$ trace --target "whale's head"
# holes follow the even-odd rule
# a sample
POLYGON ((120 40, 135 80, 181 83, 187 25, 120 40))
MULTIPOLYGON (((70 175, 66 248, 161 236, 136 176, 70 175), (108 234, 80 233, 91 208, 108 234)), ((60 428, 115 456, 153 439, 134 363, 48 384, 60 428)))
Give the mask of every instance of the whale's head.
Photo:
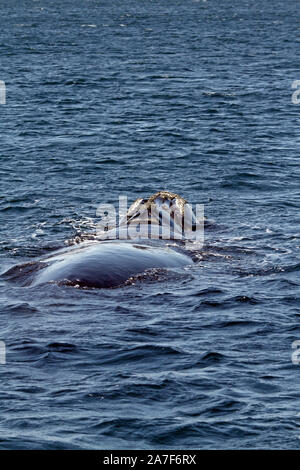
POLYGON ((185 199, 177 194, 167 191, 159 191, 147 198, 138 198, 130 207, 126 215, 120 222, 120 229, 129 231, 130 238, 134 238, 135 233, 138 238, 181 239, 187 239, 187 232, 191 233, 196 230, 197 221, 190 206, 185 199))

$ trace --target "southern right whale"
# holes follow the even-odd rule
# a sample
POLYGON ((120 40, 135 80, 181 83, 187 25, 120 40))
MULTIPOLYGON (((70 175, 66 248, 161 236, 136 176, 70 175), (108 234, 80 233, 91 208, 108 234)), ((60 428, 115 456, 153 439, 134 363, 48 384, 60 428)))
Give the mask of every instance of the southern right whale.
POLYGON ((154 268, 178 268, 193 264, 192 257, 182 241, 176 243, 176 233, 183 232, 180 223, 185 216, 186 201, 176 194, 165 191, 159 191, 149 198, 136 200, 129 209, 124 219, 121 223, 115 240, 105 239, 98 235, 93 239, 54 252, 51 256, 43 257, 26 264, 13 267, 5 275, 6 279, 17 280, 24 286, 36 286, 51 282, 73 286, 101 288, 115 287, 121 285, 131 277, 137 275, 154 268), (168 210, 170 224, 169 231, 169 240, 162 239, 161 230, 164 218, 164 210, 168 210), (137 239, 124 240, 124 231, 139 226, 137 239), (147 237, 149 230, 155 228, 157 236, 154 240, 147 237))

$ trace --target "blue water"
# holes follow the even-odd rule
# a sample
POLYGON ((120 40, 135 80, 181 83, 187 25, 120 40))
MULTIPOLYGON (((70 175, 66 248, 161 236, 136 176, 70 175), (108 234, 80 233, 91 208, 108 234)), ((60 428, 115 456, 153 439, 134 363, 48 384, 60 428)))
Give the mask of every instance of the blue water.
POLYGON ((118 203, 119 194, 127 195, 130 203, 164 188, 178 193, 192 203, 204 203, 208 223, 205 232, 205 245, 194 267, 145 279, 116 289, 79 289, 52 284, 36 287, 25 287, 0 279, 0 339, 6 343, 6 365, 0 365, 0 447, 4 449, 153 448, 299 448, 300 367, 291 363, 292 342, 300 339, 299 254, 299 192, 300 106, 291 103, 291 83, 299 78, 299 6, 294 0, 262 2, 252 0, 208 1, 118 0, 21 1, 2 2, 0 18, 0 79, 6 81, 6 105, 0 105, 0 234, 1 273, 19 263, 31 261, 94 231, 99 203, 118 203))

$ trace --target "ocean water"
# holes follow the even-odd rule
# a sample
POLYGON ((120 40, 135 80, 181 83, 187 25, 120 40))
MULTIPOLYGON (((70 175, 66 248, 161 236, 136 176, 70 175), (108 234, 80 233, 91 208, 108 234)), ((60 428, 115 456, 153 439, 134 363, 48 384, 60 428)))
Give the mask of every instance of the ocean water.
POLYGON ((262 2, 251 0, 167 0, 113 0, 23 1, 11 0, 0 5, 0 79, 6 83, 6 105, 0 105, 0 272, 58 249, 95 230, 97 205, 104 203, 118 204, 119 194, 127 195, 130 203, 164 188, 179 194, 193 204, 204 203, 206 216, 205 243, 198 262, 189 268, 147 277, 115 289, 80 289, 52 284, 26 288, 0 278, 0 338, 6 345, 6 364, 0 364, 0 449, 158 449, 299 448, 300 366, 292 363, 292 342, 300 340, 299 253, 299 192, 300 106, 292 103, 292 81, 299 79, 299 4, 293 0, 262 2))

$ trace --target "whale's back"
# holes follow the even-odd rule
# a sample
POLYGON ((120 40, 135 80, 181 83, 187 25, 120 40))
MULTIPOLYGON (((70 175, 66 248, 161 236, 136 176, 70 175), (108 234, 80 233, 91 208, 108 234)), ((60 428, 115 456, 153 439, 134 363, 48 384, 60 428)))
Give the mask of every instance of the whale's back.
POLYGON ((53 281, 64 282, 75 285, 100 288, 113 287, 120 285, 132 276, 143 273, 147 270, 153 268, 174 268, 191 264, 191 259, 186 255, 167 247, 153 247, 146 245, 117 242, 104 242, 85 246, 81 246, 74 250, 65 251, 47 259, 43 268, 38 271, 31 285, 37 285, 53 281))

